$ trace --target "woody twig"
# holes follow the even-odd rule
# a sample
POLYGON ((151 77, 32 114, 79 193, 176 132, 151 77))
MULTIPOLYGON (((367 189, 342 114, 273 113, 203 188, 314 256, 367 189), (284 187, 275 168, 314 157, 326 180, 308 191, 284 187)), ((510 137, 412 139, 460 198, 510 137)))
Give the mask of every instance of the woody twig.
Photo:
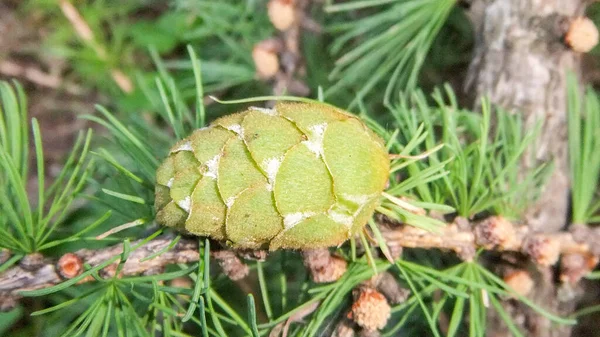
MULTIPOLYGON (((581 225, 575 226, 568 232, 542 234, 529 232, 528 226, 518 226, 500 217, 491 217, 474 224, 452 222, 435 233, 426 231, 410 226, 397 224, 384 217, 377 217, 384 238, 390 248, 398 250, 404 248, 442 249, 455 252, 464 259, 473 259, 476 250, 483 249, 494 251, 513 251, 523 253, 541 266, 554 265, 562 254, 566 266, 561 266, 561 281, 575 283, 597 264, 600 253, 600 247, 594 244, 600 241, 600 229, 581 225)), ((81 274, 84 264, 94 267, 122 253, 123 245, 120 244, 100 249, 84 249, 65 255, 58 259, 50 259, 37 254, 30 255, 22 259, 19 263, 0 274, 0 301, 5 309, 10 309, 10 303, 15 303, 23 291, 46 288, 60 283, 81 274)), ((172 238, 158 238, 150 241, 130 253, 118 277, 144 274, 149 275, 160 273, 168 264, 196 262, 199 258, 197 239, 183 238, 169 250, 151 259, 146 258, 170 246, 172 238)), ((330 282, 338 279, 345 269, 346 261, 330 254, 327 250, 315 250, 303 253, 307 267, 316 271, 312 275, 316 282, 330 282), (341 268, 323 271, 323 267, 333 264, 341 268), (326 274, 335 270, 334 276, 326 274), (332 277, 318 278, 323 275, 332 277)), ((242 263, 233 254, 211 253, 227 269, 226 265, 242 263)), ((99 271, 100 277, 114 277, 119 262, 118 260, 99 271)), ((93 276, 79 282, 94 281, 93 276)))

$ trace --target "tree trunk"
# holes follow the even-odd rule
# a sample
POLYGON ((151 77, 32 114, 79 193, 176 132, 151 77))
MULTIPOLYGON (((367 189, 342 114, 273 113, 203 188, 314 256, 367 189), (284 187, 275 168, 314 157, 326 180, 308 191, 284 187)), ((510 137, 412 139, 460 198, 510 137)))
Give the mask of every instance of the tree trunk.
MULTIPOLYGON (((474 58, 470 66, 467 82, 467 90, 473 90, 478 97, 484 96, 489 97, 492 103, 510 111, 521 114, 527 130, 532 130, 540 119, 543 124, 541 132, 521 163, 522 172, 526 172, 541 162, 554 161, 554 171, 537 202, 521 218, 533 231, 552 232, 563 230, 568 222, 569 192, 569 180, 567 148, 566 76, 568 71, 579 72, 580 58, 563 44, 562 39, 570 18, 581 15, 584 8, 582 0, 473 0, 470 9, 476 32, 476 48, 474 58)), ((540 300, 539 304, 551 311, 559 311, 572 306, 558 300, 557 288, 551 269, 540 271, 538 278, 539 283, 532 298, 540 300)), ((536 315, 535 322, 531 322, 532 316, 522 313, 527 319, 519 324, 531 336, 569 336, 570 328, 554 328, 548 321, 536 315)), ((490 321, 494 336, 509 335, 507 329, 493 324, 497 319, 490 321)))

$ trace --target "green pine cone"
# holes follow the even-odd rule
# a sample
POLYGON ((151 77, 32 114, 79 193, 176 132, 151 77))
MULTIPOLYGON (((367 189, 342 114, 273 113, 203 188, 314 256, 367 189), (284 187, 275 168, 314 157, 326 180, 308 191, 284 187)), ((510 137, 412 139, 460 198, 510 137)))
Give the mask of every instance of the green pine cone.
POLYGON ((327 105, 315 103, 280 103, 273 109, 254 108, 218 119, 211 126, 195 131, 192 135, 176 144, 157 172, 156 199, 157 219, 159 223, 193 234, 226 241, 234 248, 305 249, 338 246, 363 228, 377 205, 389 175, 389 159, 383 141, 355 116, 327 105))

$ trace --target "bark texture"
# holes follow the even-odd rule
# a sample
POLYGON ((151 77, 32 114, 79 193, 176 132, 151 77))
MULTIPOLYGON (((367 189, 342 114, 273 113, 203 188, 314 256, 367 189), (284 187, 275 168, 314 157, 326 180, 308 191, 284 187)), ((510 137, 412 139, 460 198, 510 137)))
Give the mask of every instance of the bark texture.
POLYGON ((471 6, 477 34, 475 55, 469 70, 467 89, 474 90, 477 96, 488 96, 493 103, 511 111, 522 114, 527 130, 533 130, 537 121, 543 120, 542 131, 530 153, 522 164, 524 171, 542 162, 554 160, 555 169, 538 203, 527 212, 525 219, 530 227, 536 231, 553 232, 561 229, 565 226, 567 218, 569 183, 567 149, 566 77, 568 70, 578 71, 580 63, 578 55, 567 48, 561 40, 568 26, 569 18, 581 14, 582 4, 580 0, 475 0, 471 6))
MULTIPOLYGON (((542 162, 554 161, 554 171, 536 204, 529 208, 522 218, 532 232, 558 232, 568 224, 569 190, 570 185, 568 168, 567 145, 566 78, 568 71, 579 72, 580 57, 565 46, 562 40, 571 18, 582 15, 584 7, 582 0, 473 0, 471 12, 477 34, 475 55, 469 70, 467 89, 473 90, 478 97, 485 96, 490 98, 492 103, 511 111, 522 114, 525 126, 531 133, 539 119, 543 123, 541 133, 521 164, 523 173, 542 162)), ((559 312, 571 311, 574 304, 574 297, 559 299, 559 290, 551 268, 541 268, 536 279, 536 286, 531 298, 547 309, 559 312)), ((518 304, 509 310, 522 329, 529 336, 570 336, 570 328, 553 326, 547 321, 518 304)), ((492 317, 489 328, 492 336, 509 336, 509 332, 498 317, 492 317)), ((513 304, 505 303, 509 308, 513 304)))

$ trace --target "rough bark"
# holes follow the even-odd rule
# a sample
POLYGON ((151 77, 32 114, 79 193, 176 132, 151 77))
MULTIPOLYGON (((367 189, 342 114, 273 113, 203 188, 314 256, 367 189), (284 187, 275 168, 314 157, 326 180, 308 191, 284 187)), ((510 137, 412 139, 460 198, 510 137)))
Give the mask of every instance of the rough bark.
POLYGON ((569 185, 567 155, 566 75, 569 70, 578 71, 580 62, 579 57, 561 42, 569 19, 582 10, 581 1, 545 0, 479 0, 473 2, 472 9, 477 34, 475 55, 470 67, 467 90, 475 90, 477 96, 487 96, 494 103, 513 112, 522 114, 527 129, 532 131, 538 120, 543 120, 543 127, 531 154, 523 163, 523 169, 527 170, 542 162, 553 160, 555 167, 553 175, 546 186, 538 203, 528 211, 525 217, 529 226, 534 230, 548 232, 557 231, 565 226, 567 216, 569 185))
MULTIPOLYGON (((554 171, 543 191, 539 201, 522 216, 531 231, 548 232, 558 232, 567 225, 570 186, 568 169, 567 146, 566 79, 567 71, 578 72, 580 64, 579 56, 564 45, 562 39, 570 18, 581 15, 584 8, 582 0, 474 0, 471 7, 471 12, 477 34, 475 55, 469 70, 467 89, 474 90, 477 96, 488 96, 493 104, 522 115, 525 126, 530 133, 539 119, 543 123, 541 133, 521 164, 523 173, 542 162, 553 160, 554 171)), ((542 306, 568 310, 569 305, 559 301, 552 270, 540 270, 539 285, 533 298, 540 299, 542 306)), ((531 336, 568 336, 571 329, 551 327, 548 321, 540 319, 523 325, 531 336)), ((491 324, 495 336, 508 335, 507 329, 491 324)))

